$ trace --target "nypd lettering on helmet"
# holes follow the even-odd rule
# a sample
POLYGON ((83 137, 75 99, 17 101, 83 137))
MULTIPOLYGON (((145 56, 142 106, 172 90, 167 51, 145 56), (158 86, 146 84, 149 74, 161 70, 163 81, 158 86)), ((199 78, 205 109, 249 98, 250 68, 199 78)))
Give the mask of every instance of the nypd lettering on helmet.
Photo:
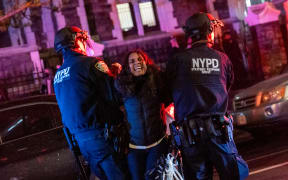
POLYGON ((192 72, 199 72, 203 74, 209 74, 217 72, 219 73, 220 72, 220 68, 219 64, 220 64, 218 59, 204 58, 192 58, 191 69, 192 72))
POLYGON ((61 70, 57 72, 54 78, 54 84, 61 83, 61 82, 70 78, 70 67, 68 67, 66 68, 61 70))

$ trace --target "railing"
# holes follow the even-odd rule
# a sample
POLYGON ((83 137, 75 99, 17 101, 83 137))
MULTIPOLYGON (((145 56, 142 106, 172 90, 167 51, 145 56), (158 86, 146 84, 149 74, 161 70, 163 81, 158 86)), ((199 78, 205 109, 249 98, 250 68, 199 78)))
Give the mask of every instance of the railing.
POLYGON ((5 101, 22 97, 39 94, 47 94, 49 91, 49 87, 50 89, 50 94, 51 92, 51 84, 48 84, 52 82, 51 79, 53 77, 49 77, 48 74, 41 72, 37 72, 39 73, 34 73, 23 75, 1 79, 0 80, 0 101, 5 101))
MULTIPOLYGON (((171 52, 172 48, 170 44, 170 35, 161 33, 163 34, 154 35, 131 40, 123 42, 119 44, 114 45, 110 45, 106 47, 104 52, 104 56, 111 60, 110 61, 114 62, 115 61, 122 62, 126 54, 131 50, 138 48, 140 48, 146 52, 155 62, 160 68, 165 69, 166 67, 166 63, 171 57, 171 52)), ((52 83, 53 79, 51 75, 47 78, 48 75, 43 72, 34 73, 28 74, 12 77, 0 79, 0 101, 5 101, 22 97, 39 94, 48 94, 53 93, 52 83), (48 86, 50 82, 50 87, 48 86)))

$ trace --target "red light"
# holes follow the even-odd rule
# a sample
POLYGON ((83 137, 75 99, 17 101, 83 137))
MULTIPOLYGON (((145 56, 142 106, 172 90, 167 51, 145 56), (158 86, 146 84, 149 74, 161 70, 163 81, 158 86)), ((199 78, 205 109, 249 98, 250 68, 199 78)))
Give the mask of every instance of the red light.
POLYGON ((165 110, 168 115, 174 119, 174 105, 172 102, 165 110))
POLYGON ((7 161, 9 159, 6 157, 2 157, 1 156, 0 161, 7 161))
POLYGON ((45 149, 41 149, 41 152, 46 152, 48 150, 44 148, 45 149))

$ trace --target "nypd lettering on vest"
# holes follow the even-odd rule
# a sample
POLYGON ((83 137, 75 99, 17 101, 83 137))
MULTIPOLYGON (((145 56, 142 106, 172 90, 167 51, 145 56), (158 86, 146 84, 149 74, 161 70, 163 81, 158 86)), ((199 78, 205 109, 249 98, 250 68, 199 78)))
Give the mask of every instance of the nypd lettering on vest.
POLYGON ((209 74, 214 73, 212 74, 218 73, 216 74, 220 73, 220 68, 219 64, 220 64, 218 59, 204 58, 192 58, 191 67, 191 71, 194 72, 198 72, 204 74, 209 74))
POLYGON ((54 78, 54 84, 61 83, 61 82, 70 78, 70 67, 68 67, 66 68, 61 70, 57 72, 54 78))

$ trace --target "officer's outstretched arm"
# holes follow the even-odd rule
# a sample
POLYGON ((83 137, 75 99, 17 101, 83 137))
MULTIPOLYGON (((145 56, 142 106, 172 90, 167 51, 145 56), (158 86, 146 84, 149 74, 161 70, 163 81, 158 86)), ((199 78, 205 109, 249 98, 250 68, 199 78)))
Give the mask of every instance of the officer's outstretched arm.
POLYGON ((177 60, 177 56, 175 55, 174 57, 169 60, 168 61, 166 68, 166 72, 165 70, 163 78, 164 80, 164 89, 166 89, 168 94, 169 99, 173 100, 172 99, 172 86, 176 78, 177 72, 178 61, 177 60))

